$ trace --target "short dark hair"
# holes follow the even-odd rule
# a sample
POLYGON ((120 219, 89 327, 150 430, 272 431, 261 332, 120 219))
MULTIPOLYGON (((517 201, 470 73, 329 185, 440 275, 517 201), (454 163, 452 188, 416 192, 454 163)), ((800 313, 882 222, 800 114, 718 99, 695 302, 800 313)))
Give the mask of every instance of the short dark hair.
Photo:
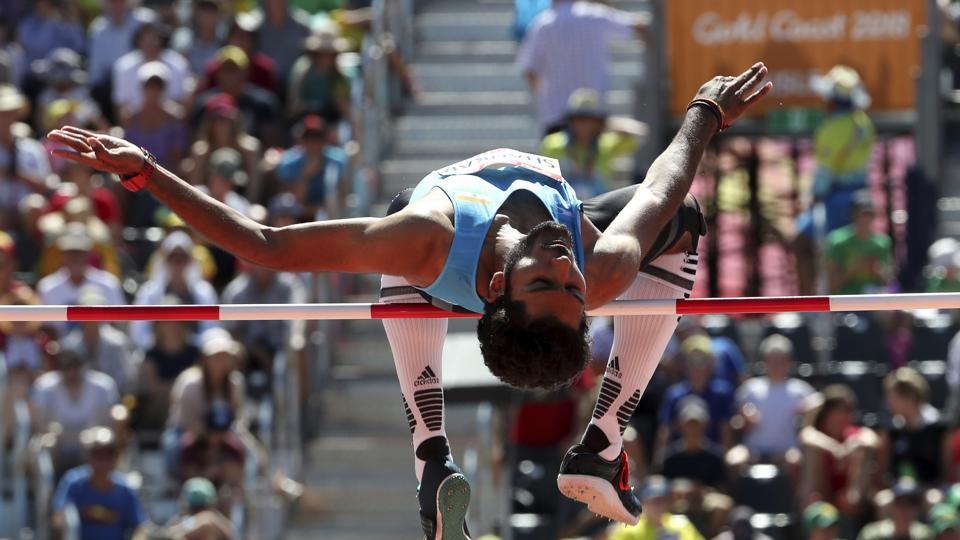
POLYGON ((499 297, 495 302, 485 303, 483 315, 479 321, 477 331, 484 363, 492 373, 502 381, 515 387, 526 389, 553 389, 568 383, 584 369, 590 357, 588 326, 585 315, 581 320, 579 328, 574 329, 552 316, 531 319, 527 318, 525 302, 512 300, 508 293, 499 297))

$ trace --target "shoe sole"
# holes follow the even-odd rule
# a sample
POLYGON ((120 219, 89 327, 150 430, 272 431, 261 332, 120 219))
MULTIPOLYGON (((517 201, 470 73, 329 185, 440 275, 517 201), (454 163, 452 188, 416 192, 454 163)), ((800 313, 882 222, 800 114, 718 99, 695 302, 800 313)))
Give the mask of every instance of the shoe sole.
POLYGON ((623 506, 615 489, 610 483, 602 479, 585 475, 558 475, 557 484, 560 492, 566 497, 586 504, 590 511, 612 520, 621 522, 631 525, 636 525, 639 521, 639 516, 634 516, 623 506))
POLYGON ((437 497, 437 535, 434 540, 471 540, 465 533, 465 520, 471 496, 471 490, 469 482, 463 474, 456 473, 449 476, 441 482, 437 497))

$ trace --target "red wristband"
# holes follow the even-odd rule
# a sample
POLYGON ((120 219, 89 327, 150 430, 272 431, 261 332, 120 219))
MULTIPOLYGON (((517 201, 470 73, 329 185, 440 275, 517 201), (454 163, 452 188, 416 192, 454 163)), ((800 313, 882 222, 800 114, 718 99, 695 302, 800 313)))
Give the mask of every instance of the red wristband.
POLYGON ((146 187, 153 173, 156 169, 156 158, 147 150, 141 147, 144 157, 144 161, 142 169, 138 173, 131 175, 127 175, 121 176, 121 185, 126 189, 132 192, 136 192, 146 187))
POLYGON ((725 113, 719 103, 714 100, 707 98, 694 98, 688 105, 687 110, 696 106, 702 107, 708 109, 716 118, 718 122, 718 127, 717 132, 720 132, 730 127, 726 122, 725 113))

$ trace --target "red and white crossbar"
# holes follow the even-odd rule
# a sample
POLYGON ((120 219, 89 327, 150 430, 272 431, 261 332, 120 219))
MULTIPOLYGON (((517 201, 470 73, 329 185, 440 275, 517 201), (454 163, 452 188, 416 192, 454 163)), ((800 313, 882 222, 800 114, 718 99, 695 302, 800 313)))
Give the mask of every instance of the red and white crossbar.
MULTIPOLYGON (((0 321, 29 321, 52 322, 75 321, 181 320, 186 321, 209 320, 353 320, 403 318, 469 318, 478 316, 470 313, 454 313, 426 304, 385 304, 377 303, 329 304, 240 304, 218 305, 134 306, 0 306, 0 321)), ((960 293, 918 293, 914 294, 894 294, 780 297, 757 297, 697 299, 616 301, 587 313, 595 316, 713 314, 753 314, 795 312, 834 312, 933 309, 960 309, 960 293)))

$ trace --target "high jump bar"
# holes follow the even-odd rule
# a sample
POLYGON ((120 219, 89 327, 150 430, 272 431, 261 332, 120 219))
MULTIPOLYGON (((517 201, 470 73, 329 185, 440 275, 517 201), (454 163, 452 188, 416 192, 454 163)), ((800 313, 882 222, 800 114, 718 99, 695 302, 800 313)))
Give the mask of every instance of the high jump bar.
MULTIPOLYGON (((35 322, 169 320, 192 321, 206 320, 223 321, 292 320, 355 320, 405 318, 477 318, 478 314, 450 312, 427 304, 352 303, 348 304, 320 303, 316 304, 245 304, 199 305, 83 306, 57 305, 0 306, 0 322, 35 322)), ((828 296, 759 297, 638 300, 619 300, 587 312, 593 316, 615 316, 710 314, 757 314, 776 313, 873 311, 960 308, 960 293, 912 293, 907 294, 834 295, 828 296)))

